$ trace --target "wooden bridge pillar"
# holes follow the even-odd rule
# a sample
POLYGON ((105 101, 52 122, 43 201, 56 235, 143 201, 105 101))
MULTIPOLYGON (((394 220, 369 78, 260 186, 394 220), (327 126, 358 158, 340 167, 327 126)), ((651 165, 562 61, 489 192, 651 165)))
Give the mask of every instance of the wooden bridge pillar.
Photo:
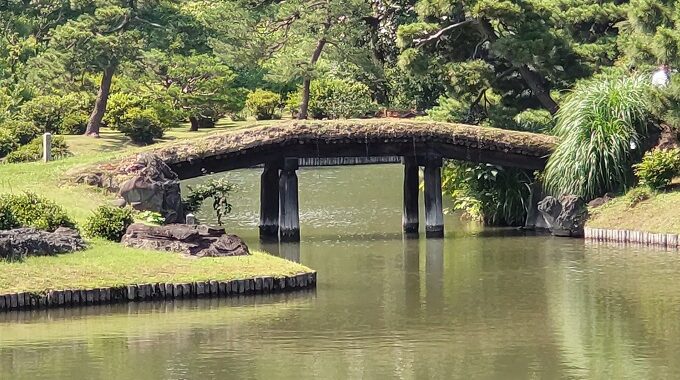
POLYGON ((261 176, 260 209, 260 225, 259 223, 260 237, 263 240, 278 240, 279 228, 279 171, 281 166, 279 162, 269 162, 265 163, 264 170, 261 176))
POLYGON ((441 177, 442 157, 428 157, 425 161, 424 179, 425 189, 425 207, 426 229, 426 237, 444 237, 444 232, 443 205, 442 200, 442 184, 441 177))
POLYGON ((415 157, 403 157, 402 162, 404 166, 403 202, 403 207, 402 224, 404 233, 407 235, 417 236, 419 228, 419 208, 418 204, 419 188, 419 167, 415 157))
POLYGON ((298 158, 286 158, 281 171, 279 185, 279 232, 280 240, 285 242, 300 241, 299 205, 298 196, 298 180, 296 171, 299 167, 298 158))

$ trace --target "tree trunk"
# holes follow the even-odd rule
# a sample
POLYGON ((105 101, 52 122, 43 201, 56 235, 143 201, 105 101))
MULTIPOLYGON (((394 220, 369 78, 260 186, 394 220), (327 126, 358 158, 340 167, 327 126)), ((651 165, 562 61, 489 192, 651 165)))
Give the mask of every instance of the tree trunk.
MULTIPOLYGON (((543 84, 545 80, 541 74, 533 71, 526 65, 520 65, 516 67, 523 79, 544 108, 548 110, 552 114, 556 113, 559 107, 550 95, 549 90, 544 87, 543 84)), ((489 21, 485 19, 477 20, 475 24, 478 26, 482 34, 486 36, 490 43, 495 42, 498 38, 492 26, 489 21)))
POLYGON ((116 68, 114 64, 104 69, 100 86, 93 110, 88 121, 85 133, 86 136, 99 137, 99 133, 102 120, 105 114, 113 76, 116 68))
POLYGON ((195 132, 199 130, 199 121, 197 117, 191 116, 193 117, 189 117, 189 118, 191 125, 190 130, 191 132, 195 132))
MULTIPOLYGON (((308 117, 308 110, 309 106, 310 94, 311 79, 308 73, 303 80, 302 96, 300 110, 298 117, 298 119, 302 120, 306 120, 308 117)), ((325 46, 327 42, 326 34, 330 28, 330 20, 327 20, 324 24, 324 29, 322 33, 323 36, 318 40, 317 45, 313 53, 312 57, 310 61, 310 67, 314 67, 318 61, 325 46)))

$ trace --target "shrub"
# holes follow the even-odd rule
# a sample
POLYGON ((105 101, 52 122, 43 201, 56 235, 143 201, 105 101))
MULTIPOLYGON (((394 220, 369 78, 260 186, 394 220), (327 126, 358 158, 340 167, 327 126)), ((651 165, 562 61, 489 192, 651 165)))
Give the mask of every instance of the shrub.
POLYGON ((281 103, 281 96, 278 94, 267 90, 257 89, 257 90, 248 94, 246 101, 246 108, 254 115, 257 120, 270 120, 281 116, 276 113, 281 103))
POLYGON ((31 227, 44 230, 53 231, 60 227, 74 227, 74 223, 68 216, 62 207, 47 199, 30 192, 18 194, 8 194, 0 195, 0 210, 8 210, 16 221, 17 226, 27 227, 31 227))
MULTIPOLYGON (((42 136, 35 138, 29 143, 20 147, 6 156, 5 161, 9 163, 32 162, 41 160, 43 155, 43 147, 42 136)), ((53 160, 66 157, 70 155, 70 152, 68 146, 63 138, 55 135, 52 139, 51 151, 53 160)))
POLYGON ((370 89, 365 84, 353 81, 336 79, 320 79, 312 82, 310 90, 310 98, 309 111, 312 116, 317 119, 328 118, 334 119, 341 118, 349 118, 364 117, 374 114, 377 110, 377 105, 372 101, 370 89))
POLYGON ((639 149, 647 133, 648 111, 649 105, 645 94, 648 86, 648 77, 621 77, 617 78, 601 78, 590 80, 576 86, 574 91, 561 106, 557 116, 557 122, 554 132, 561 141, 549 159, 545 172, 545 183, 547 190, 554 194, 572 194, 581 196, 586 199, 592 199, 607 192, 618 191, 631 186, 634 181, 632 165, 640 156, 639 149))
POLYGON ((59 134, 66 135, 80 135, 85 133, 89 117, 86 113, 76 113, 65 116, 58 130, 59 134))
POLYGON ((112 241, 119 242, 122 238, 129 226, 134 223, 133 210, 129 208, 121 208, 110 206, 99 206, 87 220, 83 230, 88 237, 95 238, 103 238, 112 241))
POLYGON ((650 199, 653 195, 649 188, 643 187, 632 188, 626 195, 627 203, 626 204, 628 208, 632 208, 644 201, 650 199))
POLYGON ((661 190, 665 188, 671 183, 672 179, 680 174, 680 149, 673 149, 667 150, 655 149, 646 153, 640 163, 634 166, 635 173, 641 182, 643 184, 654 190, 661 190))
POLYGON ((453 209, 463 211, 466 218, 483 222, 489 225, 496 225, 519 226, 525 223, 528 206, 526 202, 530 195, 530 186, 532 178, 529 172, 520 169, 504 168, 487 164, 476 164, 457 162, 448 162, 444 168, 443 173, 443 189, 445 193, 450 195, 453 201, 453 209))
POLYGON ((126 111, 116 128, 131 139, 134 142, 138 144, 149 144, 153 143, 155 139, 162 137, 165 129, 159 119, 155 110, 149 108, 145 109, 135 108, 131 108, 126 111))
POLYGON ((232 206, 228 201, 229 194, 233 191, 233 185, 227 182, 226 178, 214 179, 194 187, 188 186, 190 193, 184 200, 184 204, 186 212, 196 212, 207 198, 213 198, 213 208, 216 213, 218 223, 222 225, 222 217, 231 211, 232 206))
POLYGON ((165 217, 158 212, 150 211, 143 211, 137 214, 137 219, 147 224, 154 225, 161 225, 165 224, 165 217))
POLYGON ((548 133, 554 128, 554 120, 549 111, 545 110, 532 109, 528 109, 521 112, 514 117, 514 121, 517 127, 512 129, 539 133, 548 133))
POLYGON ((40 130, 34 126, 29 122, 13 120, 10 120, 3 123, 0 127, 0 158, 4 157, 11 152, 35 139, 40 134, 40 130))
MULTIPOLYGON (((81 115, 87 117, 88 111, 91 107, 91 98, 89 94, 85 93, 71 93, 65 96, 59 95, 49 95, 39 96, 30 100, 23 105, 21 111, 22 117, 44 132, 57 133, 61 133, 62 129, 69 129, 63 126, 64 120, 68 117, 74 115, 81 115)), ((73 119, 69 120, 72 124, 73 119)))
POLYGON ((0 230, 8 230, 19 227, 19 223, 12 212, 8 204, 4 203, 0 203, 0 230))

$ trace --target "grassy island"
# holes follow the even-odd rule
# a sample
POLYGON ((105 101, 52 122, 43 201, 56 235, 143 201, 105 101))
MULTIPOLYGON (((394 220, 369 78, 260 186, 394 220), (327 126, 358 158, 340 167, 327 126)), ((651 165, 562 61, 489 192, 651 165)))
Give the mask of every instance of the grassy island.
MULTIPOLYGON (((282 277, 310 271, 307 267, 261 252, 253 252, 252 256, 238 257, 193 259, 174 253, 149 251, 124 247, 119 244, 96 239, 91 241, 85 251, 48 257, 32 257, 20 262, 0 262, 0 294, 19 292, 43 292, 48 290, 109 287, 140 283, 184 282, 203 281, 211 279, 228 280, 258 277, 282 277)), ((81 136, 67 136, 67 142, 72 148, 73 156, 48 163, 28 163, 0 165, 0 193, 30 191, 43 196, 63 206, 76 223, 81 225, 96 207, 110 200, 112 195, 88 186, 71 184, 66 173, 79 167, 105 161, 147 149, 129 144, 124 136, 118 133, 102 133, 102 138, 94 139, 81 136)), ((195 132, 191 136, 199 136, 239 128, 238 124, 228 124, 217 128, 195 132)), ((170 132, 164 143, 187 137, 187 133, 183 131, 170 132)))

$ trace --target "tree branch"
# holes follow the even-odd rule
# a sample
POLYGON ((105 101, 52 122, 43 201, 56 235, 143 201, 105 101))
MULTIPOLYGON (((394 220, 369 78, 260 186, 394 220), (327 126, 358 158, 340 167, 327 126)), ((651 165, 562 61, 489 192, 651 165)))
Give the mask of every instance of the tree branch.
POLYGON ((461 22, 453 24, 441 29, 438 31, 422 38, 414 39, 413 41, 416 45, 416 47, 420 47, 428 43, 439 39, 443 35, 449 31, 466 25, 471 24, 477 21, 472 19, 468 19, 461 22))

